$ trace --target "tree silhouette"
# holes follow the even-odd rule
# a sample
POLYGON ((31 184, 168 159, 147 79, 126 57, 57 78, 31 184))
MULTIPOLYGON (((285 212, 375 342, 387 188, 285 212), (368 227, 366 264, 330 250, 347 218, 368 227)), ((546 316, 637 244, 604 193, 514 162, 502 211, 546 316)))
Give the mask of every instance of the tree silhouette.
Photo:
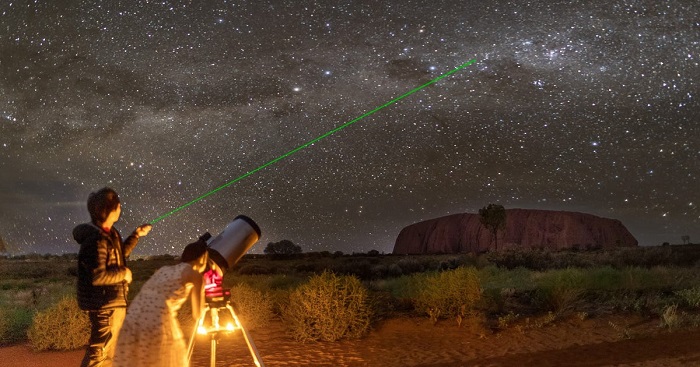
POLYGON ((301 247, 288 240, 284 240, 277 242, 269 242, 264 250, 264 254, 279 255, 289 255, 298 254, 302 252, 301 247))
POLYGON ((489 204, 489 205, 479 210, 480 223, 490 231, 495 242, 495 250, 498 251, 498 232, 506 228, 506 212, 503 206, 496 204, 489 204))

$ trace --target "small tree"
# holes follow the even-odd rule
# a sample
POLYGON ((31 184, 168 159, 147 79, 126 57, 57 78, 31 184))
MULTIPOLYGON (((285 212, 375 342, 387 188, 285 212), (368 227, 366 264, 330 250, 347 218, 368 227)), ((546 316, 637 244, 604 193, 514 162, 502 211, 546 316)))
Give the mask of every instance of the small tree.
POLYGON ((490 204, 489 205, 479 210, 480 223, 490 231, 495 242, 495 250, 498 251, 498 232, 506 228, 506 211, 502 205, 490 204))
POLYGON ((690 236, 688 235, 684 235, 681 237, 682 239, 683 244, 689 244, 690 242, 690 236))
POLYGON ((277 255, 289 255, 298 254, 302 252, 301 247, 288 240, 284 240, 277 242, 269 242, 264 250, 264 254, 277 255))

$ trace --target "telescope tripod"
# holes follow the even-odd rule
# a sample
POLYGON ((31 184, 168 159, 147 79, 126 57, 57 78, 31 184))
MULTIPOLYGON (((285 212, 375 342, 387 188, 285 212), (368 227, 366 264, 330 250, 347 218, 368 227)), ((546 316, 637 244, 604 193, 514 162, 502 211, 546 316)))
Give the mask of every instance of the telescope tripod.
POLYGON ((215 367, 216 361, 216 350, 220 333, 229 333, 239 329, 241 330, 255 366, 260 367, 265 367, 262 361, 255 345, 247 330, 242 325, 230 303, 226 301, 225 305, 213 305, 207 304, 202 316, 197 322, 190 338, 188 348, 188 362, 190 362, 193 353, 196 335, 197 333, 204 334, 208 334, 210 338, 210 367, 215 367), (220 321, 220 312, 230 315, 233 319, 236 325, 229 324, 222 327, 219 323, 220 321), (204 324, 205 319, 211 320, 211 324, 206 326, 204 324))

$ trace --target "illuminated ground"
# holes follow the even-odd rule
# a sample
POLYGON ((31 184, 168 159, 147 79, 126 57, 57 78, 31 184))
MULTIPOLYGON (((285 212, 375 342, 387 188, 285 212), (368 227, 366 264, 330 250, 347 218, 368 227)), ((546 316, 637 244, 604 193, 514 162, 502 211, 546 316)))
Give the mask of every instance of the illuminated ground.
MULTIPOLYGON (((360 340, 331 343, 316 343, 302 344, 295 342, 285 334, 280 324, 275 324, 263 330, 253 331, 252 335, 266 366, 367 366, 400 367, 409 366, 436 367, 459 366, 614 366, 644 367, 661 366, 676 367, 700 364, 700 334, 697 329, 685 329, 673 331, 658 328, 658 320, 642 319, 638 317, 607 316, 583 321, 577 319, 531 328, 512 327, 496 334, 486 333, 480 328, 467 325, 460 327, 447 322, 434 326, 424 319, 395 319, 382 323, 368 336, 360 340)), ((66 367, 78 365, 83 351, 32 353, 26 346, 0 347, 0 360, 13 362, 13 366, 20 367, 48 365, 66 367)), ((241 338, 231 337, 221 341, 217 349, 217 366, 252 366, 252 359, 241 338)), ((192 367, 209 366, 209 343, 204 342, 197 344, 192 367)))

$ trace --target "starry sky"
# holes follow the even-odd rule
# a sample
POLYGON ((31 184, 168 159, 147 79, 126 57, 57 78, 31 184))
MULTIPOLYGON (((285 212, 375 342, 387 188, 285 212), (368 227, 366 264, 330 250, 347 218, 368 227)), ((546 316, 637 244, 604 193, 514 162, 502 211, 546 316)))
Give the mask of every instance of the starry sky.
POLYGON ((578 211, 621 220, 643 246, 682 242, 681 235, 700 243, 700 66, 700 7, 695 0, 515 1, 316 0, 194 1, 3 0, 0 4, 0 235, 12 253, 75 253, 79 249, 70 236, 74 225, 90 220, 84 205, 89 193, 107 185, 119 191, 124 212, 116 226, 125 236, 141 223, 148 222, 473 59, 477 62, 157 222, 149 236, 142 239, 134 255, 176 253, 206 230, 216 235, 240 213, 257 221, 264 235, 250 252, 261 253, 267 243, 289 239, 305 251, 390 252, 401 228, 413 223, 450 214, 474 212, 492 202, 514 208, 578 211))

